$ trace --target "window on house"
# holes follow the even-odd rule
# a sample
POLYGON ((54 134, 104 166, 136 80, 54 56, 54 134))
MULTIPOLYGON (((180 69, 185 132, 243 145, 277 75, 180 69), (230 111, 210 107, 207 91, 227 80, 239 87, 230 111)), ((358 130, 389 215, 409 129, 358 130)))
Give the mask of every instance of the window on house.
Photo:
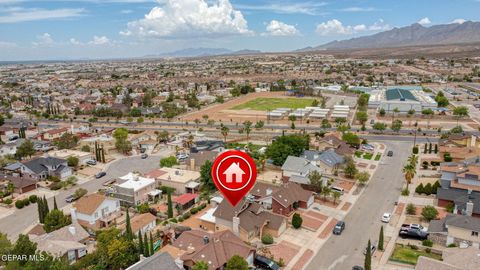
POLYGON ((479 233, 475 231, 472 231, 471 235, 473 236, 477 236, 477 238, 479 233))

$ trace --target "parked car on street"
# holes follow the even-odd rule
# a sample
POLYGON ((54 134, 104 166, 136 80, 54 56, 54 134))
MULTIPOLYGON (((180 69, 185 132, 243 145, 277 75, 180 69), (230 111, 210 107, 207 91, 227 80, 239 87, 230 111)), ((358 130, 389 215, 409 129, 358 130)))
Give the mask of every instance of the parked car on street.
POLYGON ((188 154, 184 153, 179 153, 181 154, 177 154, 176 158, 178 159, 176 160, 180 160, 179 161, 187 159, 189 156, 188 154))
POLYGON ((102 185, 104 186, 108 186, 112 185, 116 183, 116 180, 114 179, 110 180, 109 180, 103 183, 102 185))
POLYGON ((97 179, 104 177, 106 174, 106 172, 100 172, 96 174, 95 177, 97 179))
POLYGON ((352 267, 352 270, 364 270, 364 268, 360 266, 356 265, 352 267))
MULTIPOLYGON (((371 244, 371 253, 372 257, 373 255, 376 250, 376 244, 371 244)), ((365 248, 363 252, 364 255, 368 254, 367 253, 368 246, 366 247, 365 248)))
POLYGON ((141 159, 145 159, 148 158, 148 155, 144 153, 144 154, 141 155, 141 159))
POLYGON ((77 199, 73 194, 68 196, 65 198, 65 201, 68 203, 70 203, 76 200, 77 199))
POLYGON ((392 157, 393 155, 393 151, 391 150, 390 149, 387 153, 388 158, 389 157, 392 157))
POLYGON ((91 160, 86 161, 86 164, 89 165, 93 166, 97 164, 96 160, 91 159, 91 160))
POLYGON ((381 219, 381 221, 385 223, 389 223, 390 220, 392 215, 391 213, 384 213, 381 219))
POLYGON ((280 268, 277 263, 276 263, 272 260, 268 258, 263 256, 257 255, 256 257, 255 255, 254 264, 255 266, 261 269, 268 270, 280 270, 280 268))
POLYGON ((340 235, 343 231, 345 228, 345 222, 343 221, 338 221, 333 230, 333 234, 338 235, 340 235))

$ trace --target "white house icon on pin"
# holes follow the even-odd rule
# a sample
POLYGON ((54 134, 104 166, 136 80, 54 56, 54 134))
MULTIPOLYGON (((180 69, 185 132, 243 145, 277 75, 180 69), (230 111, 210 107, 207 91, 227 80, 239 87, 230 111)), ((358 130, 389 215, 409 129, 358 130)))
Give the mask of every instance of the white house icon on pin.
POLYGON ((239 163, 240 162, 235 163, 234 161, 223 173, 225 176, 226 174, 226 182, 231 184, 234 178, 236 183, 241 183, 242 181, 242 176, 246 173, 240 168, 239 163))

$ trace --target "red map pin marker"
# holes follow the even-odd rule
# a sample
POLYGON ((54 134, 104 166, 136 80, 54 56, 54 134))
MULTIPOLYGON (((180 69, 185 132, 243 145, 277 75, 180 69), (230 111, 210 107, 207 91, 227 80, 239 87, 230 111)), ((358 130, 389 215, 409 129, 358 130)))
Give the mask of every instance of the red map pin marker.
POLYGON ((211 174, 213 181, 218 189, 230 203, 234 208, 251 189, 255 183, 257 175, 256 166, 254 160, 245 152, 234 150, 229 150, 219 155, 214 162, 212 167, 211 174))

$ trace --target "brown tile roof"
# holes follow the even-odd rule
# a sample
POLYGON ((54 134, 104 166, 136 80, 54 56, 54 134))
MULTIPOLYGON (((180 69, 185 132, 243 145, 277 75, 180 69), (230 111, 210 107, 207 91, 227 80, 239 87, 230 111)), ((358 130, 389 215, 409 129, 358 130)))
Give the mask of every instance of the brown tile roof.
POLYGON ((307 202, 313 194, 313 192, 305 190, 298 184, 293 182, 288 182, 279 189, 274 193, 272 198, 285 207, 287 207, 295 202, 300 201, 307 202))
POLYGON ((145 213, 133 217, 131 220, 131 224, 132 232, 136 233, 141 229, 150 223, 156 220, 156 217, 150 213, 145 213))
POLYGON ((259 182, 257 181, 254 186, 250 191, 250 194, 254 195, 255 197, 260 198, 267 196, 267 190, 270 189, 271 189, 272 193, 276 191, 279 187, 274 185, 261 182, 259 182))
POLYGON ((160 169, 157 169, 153 170, 145 174, 145 177, 150 178, 155 178, 155 179, 167 173, 167 172, 160 169))
POLYGON ((0 181, 5 180, 12 182, 12 183, 15 187, 16 188, 23 188, 31 185, 35 185, 37 182, 38 181, 34 179, 27 176, 18 177, 9 175, 4 175, 0 174, 0 181))
POLYGON ((93 214, 95 211, 101 204, 106 198, 104 195, 101 195, 97 193, 93 193, 93 194, 82 196, 78 201, 74 203, 74 207, 76 208, 77 212, 89 215, 93 214))
POLYGON ((185 231, 181 235, 172 245, 186 251, 186 253, 180 257, 184 261, 192 261, 195 263, 201 261, 209 262, 209 270, 216 269, 222 267, 229 259, 235 255, 238 255, 246 259, 250 253, 256 250, 247 245, 238 237, 228 230, 211 233, 199 230, 185 231), (204 243, 204 237, 208 237, 208 243, 204 243))

